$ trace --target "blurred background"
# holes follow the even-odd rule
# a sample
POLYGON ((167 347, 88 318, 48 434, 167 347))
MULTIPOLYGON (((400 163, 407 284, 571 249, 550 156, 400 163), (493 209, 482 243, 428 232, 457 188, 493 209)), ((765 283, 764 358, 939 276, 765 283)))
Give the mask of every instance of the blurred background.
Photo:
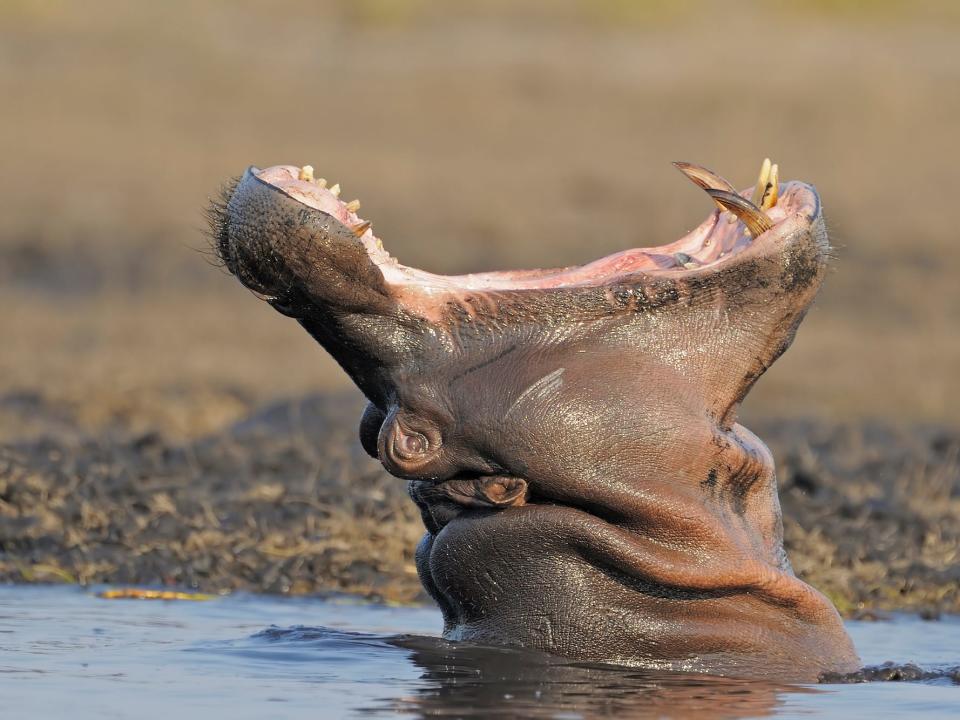
POLYGON ((712 204, 669 165, 683 159, 711 167, 742 187, 752 183, 765 155, 780 163, 781 177, 808 180, 821 190, 838 259, 794 346, 754 389, 742 416, 960 424, 960 251, 955 207, 960 107, 960 5, 950 0, 769 2, 569 0, 459 2, 435 0, 72 2, 65 0, 4 0, 0 5, 0 431, 8 438, 63 424, 93 432, 112 427, 191 439, 224 427, 266 402, 348 385, 345 376, 297 325, 273 312, 210 262, 201 211, 222 184, 250 164, 313 164, 318 175, 342 183, 346 200, 357 197, 389 249, 405 263, 444 273, 581 263, 624 248, 669 242, 699 223, 712 204))

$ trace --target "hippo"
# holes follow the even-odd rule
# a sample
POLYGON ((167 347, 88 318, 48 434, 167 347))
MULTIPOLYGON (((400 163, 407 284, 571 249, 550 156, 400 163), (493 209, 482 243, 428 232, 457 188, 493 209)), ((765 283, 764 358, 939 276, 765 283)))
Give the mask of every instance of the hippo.
POLYGON ((795 576, 785 552, 774 462, 765 444, 737 421, 738 406, 759 377, 786 350, 820 286, 831 253, 819 197, 811 184, 779 181, 779 168, 765 160, 756 186, 742 192, 706 167, 676 162, 677 168, 709 195, 713 210, 701 225, 674 243, 622 251, 581 266, 444 276, 405 266, 391 256, 352 202, 306 166, 250 167, 209 210, 214 248, 224 266, 258 297, 297 322, 332 355, 370 402, 359 423, 360 444, 392 474, 406 481, 427 530, 415 553, 421 583, 442 611, 446 640, 520 647, 589 662, 792 682, 814 682, 823 674, 856 671, 861 663, 831 601, 795 576))

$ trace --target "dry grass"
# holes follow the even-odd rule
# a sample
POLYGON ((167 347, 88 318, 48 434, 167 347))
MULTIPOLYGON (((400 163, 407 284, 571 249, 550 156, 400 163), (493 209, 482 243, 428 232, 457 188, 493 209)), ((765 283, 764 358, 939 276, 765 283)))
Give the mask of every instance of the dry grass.
MULTIPOLYGON (((342 420, 342 411, 357 412, 355 399, 327 399, 279 406, 227 431, 194 443, 172 444, 159 434, 111 434, 95 440, 68 437, 13 444, 0 450, 0 580, 92 583, 107 582, 194 587, 217 592, 244 589, 284 593, 351 592, 392 601, 409 602, 423 597, 411 555, 423 531, 416 509, 405 497, 404 484, 387 475, 358 449, 342 420)), ((25 416, 44 409, 21 402, 18 412, 25 416)))

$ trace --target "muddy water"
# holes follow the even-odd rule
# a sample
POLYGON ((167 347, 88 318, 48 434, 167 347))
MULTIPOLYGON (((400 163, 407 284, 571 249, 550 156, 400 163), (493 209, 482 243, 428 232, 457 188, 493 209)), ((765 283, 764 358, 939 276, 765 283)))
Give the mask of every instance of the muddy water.
MULTIPOLYGON (((206 602, 176 602, 104 600, 87 591, 65 587, 9 586, 0 588, 0 692, 2 717, 203 717, 208 719, 377 717, 394 716, 577 718, 600 717, 797 717, 813 713, 839 717, 957 717, 960 713, 960 688, 945 679, 925 682, 883 682, 854 685, 787 686, 572 664, 554 658, 509 650, 450 645, 436 638, 440 615, 435 609, 366 605, 350 600, 289 599, 252 595, 237 595, 206 602)), ((889 622, 850 622, 849 628, 866 663, 913 661, 927 668, 960 664, 960 617, 928 622, 901 615, 889 622)))

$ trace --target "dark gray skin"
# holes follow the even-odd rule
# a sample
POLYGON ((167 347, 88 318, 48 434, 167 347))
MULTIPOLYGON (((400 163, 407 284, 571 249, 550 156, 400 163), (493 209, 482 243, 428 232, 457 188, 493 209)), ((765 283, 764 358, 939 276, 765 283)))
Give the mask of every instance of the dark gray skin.
POLYGON ((421 581, 443 611, 445 638, 532 648, 577 659, 769 679, 813 682, 823 673, 859 669, 858 657, 831 602, 794 576, 785 554, 773 461, 766 447, 735 420, 737 406, 758 377, 788 347, 822 280, 829 248, 816 192, 800 182, 780 185, 780 204, 763 214, 706 171, 697 180, 730 214, 717 209, 696 235, 668 246, 618 255, 584 268, 443 278, 403 267, 381 250, 368 226, 335 198, 285 167, 247 171, 212 214, 217 251, 228 269, 280 312, 294 318, 333 355, 371 402, 359 427, 362 445, 393 474, 407 479, 428 531, 415 554, 421 581))

